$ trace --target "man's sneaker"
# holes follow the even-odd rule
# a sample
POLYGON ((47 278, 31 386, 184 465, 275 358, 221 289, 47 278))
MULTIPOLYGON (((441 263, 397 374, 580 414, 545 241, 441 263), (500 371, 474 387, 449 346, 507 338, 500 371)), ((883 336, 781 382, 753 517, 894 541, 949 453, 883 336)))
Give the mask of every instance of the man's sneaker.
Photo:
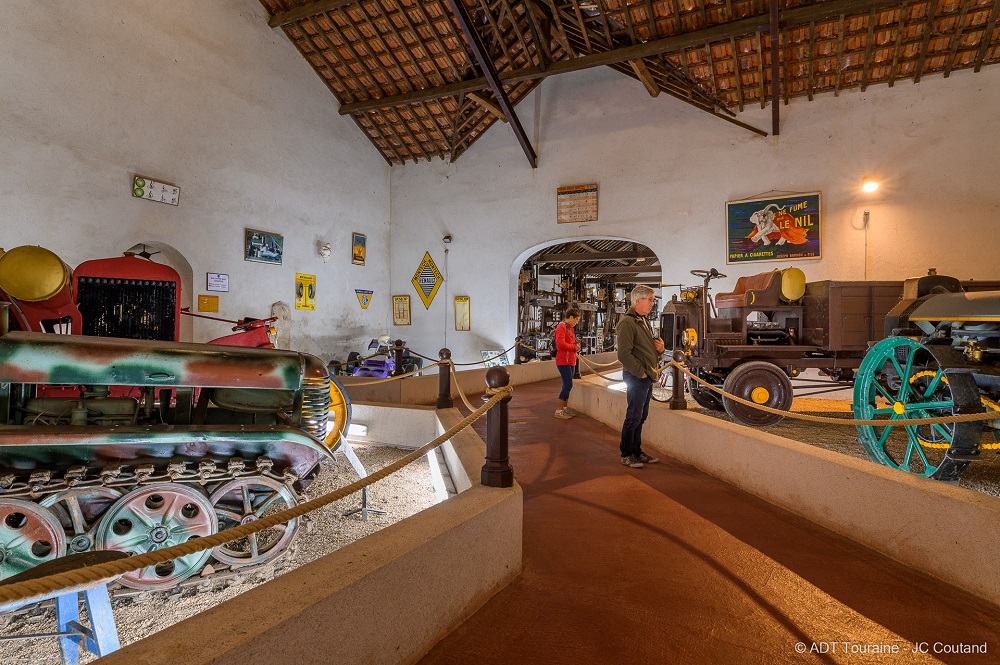
POLYGON ((579 412, 576 411, 568 407, 566 407, 562 410, 570 416, 573 417, 580 415, 579 412))
POLYGON ((558 419, 569 419, 573 417, 566 413, 565 410, 555 410, 554 417, 558 419))
POLYGON ((627 456, 621 458, 621 464, 628 467, 633 468, 641 468, 644 466, 643 462, 639 460, 636 456, 627 456))
POLYGON ((652 464, 660 462, 659 458, 653 457, 648 455, 644 453, 642 453, 636 457, 637 460, 645 464, 652 464))

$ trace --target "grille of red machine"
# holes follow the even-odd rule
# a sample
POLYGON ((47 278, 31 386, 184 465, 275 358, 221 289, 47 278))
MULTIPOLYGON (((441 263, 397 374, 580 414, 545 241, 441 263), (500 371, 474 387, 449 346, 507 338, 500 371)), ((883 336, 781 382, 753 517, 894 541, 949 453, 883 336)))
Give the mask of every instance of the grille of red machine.
POLYGON ((83 335, 167 341, 174 340, 176 320, 175 315, 177 298, 176 283, 167 281, 99 277, 80 277, 78 281, 78 305, 83 318, 83 335))

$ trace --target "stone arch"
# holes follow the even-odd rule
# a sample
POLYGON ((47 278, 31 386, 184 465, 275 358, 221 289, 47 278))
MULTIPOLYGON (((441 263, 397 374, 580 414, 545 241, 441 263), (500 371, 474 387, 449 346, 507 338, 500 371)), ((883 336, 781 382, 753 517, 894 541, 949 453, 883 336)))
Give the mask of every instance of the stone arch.
MULTIPOLYGON (((180 251, 169 244, 157 241, 139 241, 124 251, 138 254, 144 251, 163 258, 155 262, 166 264, 176 270, 181 279, 181 307, 193 311, 193 294, 195 289, 192 266, 180 251)), ((192 341, 194 337, 194 327, 192 317, 182 315, 180 323, 180 341, 192 341)))
MULTIPOLYGON (((557 238, 543 241, 535 244, 519 253, 510 266, 508 284, 509 296, 508 300, 509 306, 507 321, 507 339, 513 339, 517 335, 518 317, 518 279, 520 271, 525 261, 546 248, 570 242, 602 241, 607 240, 622 242, 637 243, 648 249, 653 250, 647 243, 627 237, 604 235, 593 235, 589 236, 578 236, 557 238)), ((661 258, 657 254, 657 261, 661 258)))

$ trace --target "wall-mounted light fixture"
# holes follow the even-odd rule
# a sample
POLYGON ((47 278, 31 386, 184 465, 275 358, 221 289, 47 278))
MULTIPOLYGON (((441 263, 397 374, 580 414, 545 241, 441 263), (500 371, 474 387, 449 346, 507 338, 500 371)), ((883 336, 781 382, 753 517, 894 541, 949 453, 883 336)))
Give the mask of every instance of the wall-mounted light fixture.
POLYGON ((450 234, 446 234, 442 239, 442 241, 446 244, 450 244, 452 241, 452 237, 450 234))
POLYGON ((332 248, 331 243, 327 242, 320 247, 319 253, 322 258, 324 262, 328 261, 332 253, 332 248))
POLYGON ((873 178, 869 177, 865 177, 862 182, 862 190, 867 193, 872 193, 876 191, 879 187, 879 183, 873 178))

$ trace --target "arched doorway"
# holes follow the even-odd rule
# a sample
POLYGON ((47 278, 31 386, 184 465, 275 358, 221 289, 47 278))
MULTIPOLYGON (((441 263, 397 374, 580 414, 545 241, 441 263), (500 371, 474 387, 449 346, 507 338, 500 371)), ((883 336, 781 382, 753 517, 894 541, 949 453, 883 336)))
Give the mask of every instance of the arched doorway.
POLYGON ((525 346, 522 360, 547 359, 551 354, 551 331, 562 319, 566 309, 572 307, 581 310, 582 316, 576 329, 583 353, 597 353, 614 348, 614 330, 620 316, 627 310, 631 289, 639 283, 659 289, 662 277, 660 264, 656 255, 649 247, 628 239, 602 238, 586 238, 545 243, 523 253, 515 264, 516 300, 514 307, 516 314, 516 334, 525 346))
MULTIPOLYGON (((181 308, 191 311, 193 301, 192 294, 194 290, 193 270, 190 264, 180 251, 168 244, 156 241, 142 241, 123 251, 149 260, 167 265, 174 269, 181 278, 181 288, 180 292, 181 308)), ((180 341, 193 341, 193 319, 189 316, 181 316, 180 321, 180 341)))

